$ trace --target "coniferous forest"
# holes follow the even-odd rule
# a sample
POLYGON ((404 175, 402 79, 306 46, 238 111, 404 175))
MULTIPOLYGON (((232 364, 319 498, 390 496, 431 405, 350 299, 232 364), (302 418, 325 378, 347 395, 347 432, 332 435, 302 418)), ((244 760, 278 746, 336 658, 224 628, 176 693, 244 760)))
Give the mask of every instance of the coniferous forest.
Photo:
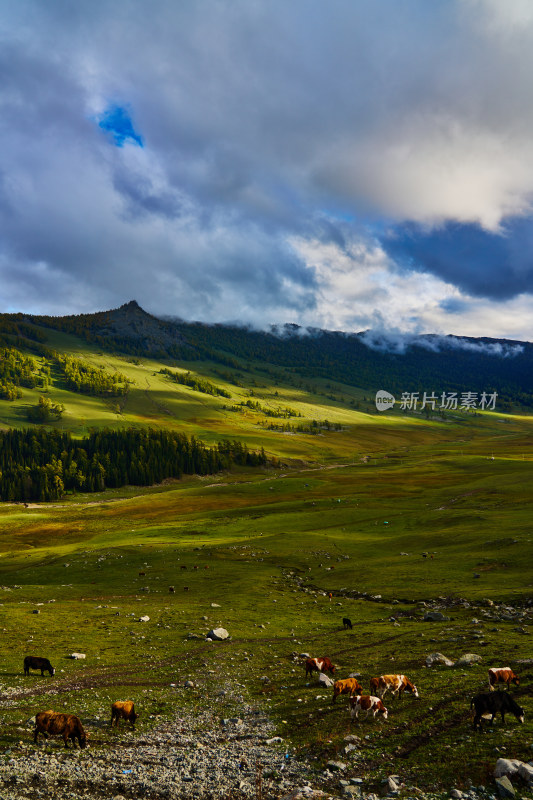
POLYGON ((167 478, 179 478, 185 474, 211 474, 236 464, 246 466, 257 466, 267 463, 264 451, 253 453, 243 444, 236 441, 224 440, 210 448, 196 438, 173 432, 150 429, 143 430, 131 428, 119 431, 102 430, 91 433, 88 437, 76 440, 67 433, 45 429, 0 431, 0 500, 5 501, 51 501, 60 499, 67 491, 94 492, 126 485, 154 485, 167 478))

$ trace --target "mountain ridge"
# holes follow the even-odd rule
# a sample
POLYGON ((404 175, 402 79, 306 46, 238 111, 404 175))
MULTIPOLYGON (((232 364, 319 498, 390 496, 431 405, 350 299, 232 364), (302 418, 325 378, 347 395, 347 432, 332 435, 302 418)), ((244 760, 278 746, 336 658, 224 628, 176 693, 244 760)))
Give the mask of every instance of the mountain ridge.
POLYGON ((145 311, 135 299, 117 308, 93 313, 58 317, 31 315, 2 315, 1 319, 21 322, 74 334, 108 352, 120 352, 140 357, 150 357, 173 362, 209 362, 240 370, 250 361, 261 361, 263 368, 278 367, 290 370, 304 380, 318 377, 373 391, 385 389, 395 393, 445 391, 497 392, 502 399, 533 407, 533 343, 499 338, 428 334, 416 335, 366 331, 357 333, 305 328, 292 324, 272 327, 270 331, 261 331, 238 325, 210 324, 157 317, 145 311))

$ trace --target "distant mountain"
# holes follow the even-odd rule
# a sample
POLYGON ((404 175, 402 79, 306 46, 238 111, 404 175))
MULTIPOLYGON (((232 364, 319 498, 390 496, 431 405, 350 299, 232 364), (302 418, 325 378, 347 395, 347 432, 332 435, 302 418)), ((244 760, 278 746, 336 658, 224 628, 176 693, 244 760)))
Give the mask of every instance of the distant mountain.
POLYGON ((145 311, 133 300, 117 309, 97 313, 61 317, 17 315, 1 315, 0 332, 8 325, 15 326, 24 337, 21 326, 37 325, 41 328, 51 328, 77 335, 105 350, 174 361, 209 361, 239 369, 250 360, 259 360, 262 364, 287 368, 304 379, 320 377, 372 391, 386 389, 397 395, 402 392, 498 392, 498 407, 503 410, 502 403, 533 406, 533 343, 512 340, 447 336, 394 337, 371 333, 344 333, 286 325, 263 332, 230 325, 194 323, 156 318, 145 311))

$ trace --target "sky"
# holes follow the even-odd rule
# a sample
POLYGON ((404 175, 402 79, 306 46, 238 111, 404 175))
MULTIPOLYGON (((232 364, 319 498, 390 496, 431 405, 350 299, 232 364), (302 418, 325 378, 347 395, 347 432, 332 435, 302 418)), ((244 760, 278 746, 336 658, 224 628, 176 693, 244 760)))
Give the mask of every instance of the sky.
POLYGON ((283 323, 345 331, 367 330, 533 339, 533 4, 528 0, 179 0, 16 0, 0 0, 0 311, 63 315, 115 308, 134 298, 149 313, 207 322, 240 322, 260 328, 283 323))

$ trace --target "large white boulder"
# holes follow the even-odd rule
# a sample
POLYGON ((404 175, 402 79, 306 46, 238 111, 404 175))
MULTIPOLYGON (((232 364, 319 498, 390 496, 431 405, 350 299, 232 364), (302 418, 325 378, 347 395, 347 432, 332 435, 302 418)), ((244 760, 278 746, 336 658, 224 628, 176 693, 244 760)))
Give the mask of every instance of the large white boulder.
POLYGON ((210 630, 206 637, 208 639, 215 641, 221 641, 229 638, 229 632, 224 628, 220 627, 215 629, 210 630))

